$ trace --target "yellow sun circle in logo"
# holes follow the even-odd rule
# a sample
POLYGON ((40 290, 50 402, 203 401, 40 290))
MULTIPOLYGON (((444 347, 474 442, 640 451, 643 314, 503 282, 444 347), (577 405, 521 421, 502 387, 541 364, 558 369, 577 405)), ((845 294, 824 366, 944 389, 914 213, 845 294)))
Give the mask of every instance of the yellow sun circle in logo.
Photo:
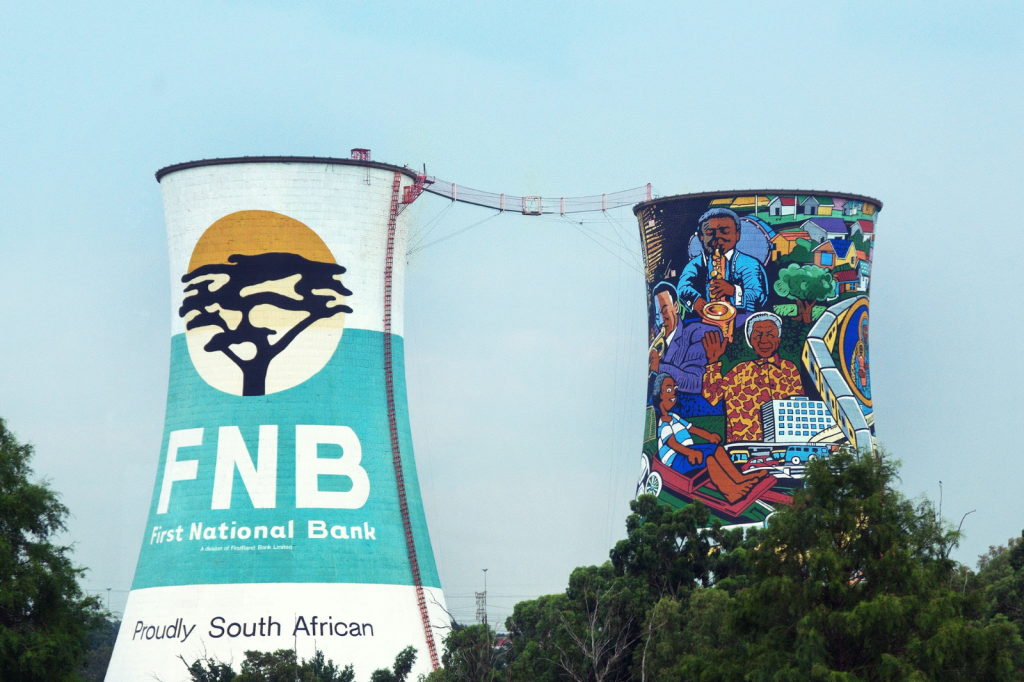
POLYGON ((321 238, 305 224, 277 212, 252 210, 233 213, 216 220, 198 239, 184 277, 185 295, 179 314, 185 320, 187 345, 194 367, 207 384, 230 394, 249 396, 266 395, 294 387, 318 373, 333 356, 343 332, 345 313, 352 311, 344 302, 351 293, 341 284, 344 271, 321 238))
POLYGON ((194 249, 188 267, 188 272, 207 264, 227 264, 230 256, 236 254, 253 255, 278 252, 298 254, 312 261, 335 263, 335 259, 325 243, 314 231, 299 221, 279 213, 259 210, 236 212, 223 217, 212 224, 201 236, 194 249))

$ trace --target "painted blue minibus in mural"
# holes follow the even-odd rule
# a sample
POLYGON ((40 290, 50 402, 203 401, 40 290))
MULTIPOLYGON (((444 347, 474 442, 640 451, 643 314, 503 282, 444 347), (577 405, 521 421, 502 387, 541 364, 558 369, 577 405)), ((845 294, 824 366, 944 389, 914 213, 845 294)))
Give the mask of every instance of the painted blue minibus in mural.
POLYGON ((795 465, 804 464, 809 461, 822 457, 826 457, 836 449, 836 446, 829 444, 802 444, 800 445, 791 445, 787 447, 784 457, 785 461, 795 465))

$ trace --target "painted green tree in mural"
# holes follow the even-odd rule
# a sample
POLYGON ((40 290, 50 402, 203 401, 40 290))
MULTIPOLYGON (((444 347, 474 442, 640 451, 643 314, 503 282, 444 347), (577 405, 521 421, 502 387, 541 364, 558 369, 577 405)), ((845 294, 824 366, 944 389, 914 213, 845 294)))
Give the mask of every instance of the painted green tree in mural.
POLYGON ((794 300, 797 307, 796 319, 809 325, 812 321, 812 313, 815 302, 824 300, 834 294, 835 282, 828 270, 815 265, 803 265, 791 264, 779 272, 778 278, 774 285, 775 291, 781 296, 794 300))

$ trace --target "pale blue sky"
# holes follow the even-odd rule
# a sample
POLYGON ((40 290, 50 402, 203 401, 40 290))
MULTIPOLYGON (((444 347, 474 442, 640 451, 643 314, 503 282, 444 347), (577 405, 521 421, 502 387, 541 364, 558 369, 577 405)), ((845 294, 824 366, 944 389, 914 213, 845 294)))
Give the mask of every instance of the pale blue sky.
MULTIPOLYGON (((657 193, 786 186, 862 193, 882 198, 872 291, 872 369, 879 439, 904 461, 903 490, 935 497, 944 481, 944 512, 953 519, 974 508, 959 559, 966 561, 1024 527, 1019 409, 1024 272, 1019 255, 1024 111, 1024 12, 1018 3, 597 3, 553 6, 549 3, 98 3, 32 3, 0 6, 0 412, 20 436, 37 444, 36 472, 49 477, 74 512, 70 535, 92 588, 129 588, 155 475, 166 394, 170 311, 164 225, 156 168, 189 159, 257 154, 346 155, 352 146, 370 147, 376 159, 419 166, 460 185, 513 194, 584 195, 653 183, 657 193)), ((457 616, 471 616, 481 568, 490 568, 491 618, 503 618, 516 599, 562 589, 572 566, 602 561, 621 530, 635 478, 641 435, 646 349, 643 289, 627 249, 607 250, 563 220, 504 215, 414 256, 408 280, 407 347, 412 420, 423 493, 442 580, 457 616)), ((586 229, 639 250, 629 209, 585 217, 586 229)), ((489 212, 457 204, 431 233, 442 237, 487 216, 489 212)), ((446 206, 428 195, 415 207, 420 226, 446 206)))

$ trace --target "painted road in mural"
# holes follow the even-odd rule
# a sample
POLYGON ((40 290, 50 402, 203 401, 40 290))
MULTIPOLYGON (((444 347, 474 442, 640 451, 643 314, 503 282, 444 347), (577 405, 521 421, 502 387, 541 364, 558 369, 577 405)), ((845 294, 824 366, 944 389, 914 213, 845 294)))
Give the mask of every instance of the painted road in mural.
POLYGON ((829 456, 845 444, 860 450, 874 446, 868 343, 868 302, 875 223, 881 204, 876 199, 844 194, 766 191, 688 195, 656 199, 636 206, 643 244, 649 307, 649 372, 647 416, 638 493, 649 493, 676 507, 700 500, 727 525, 763 524, 777 506, 791 503, 808 461, 829 456))

